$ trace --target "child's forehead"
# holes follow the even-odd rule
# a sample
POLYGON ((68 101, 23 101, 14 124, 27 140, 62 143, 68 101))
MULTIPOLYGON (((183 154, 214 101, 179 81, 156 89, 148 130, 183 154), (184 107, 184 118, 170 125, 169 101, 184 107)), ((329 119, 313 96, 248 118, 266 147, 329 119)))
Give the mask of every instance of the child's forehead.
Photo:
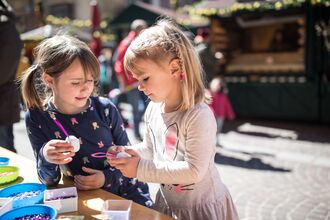
POLYGON ((90 72, 92 71, 82 69, 78 71, 65 72, 61 72, 63 73, 59 75, 60 78, 67 79, 82 79, 80 80, 89 79, 94 79, 94 77, 92 73, 90 72))
POLYGON ((138 72, 142 73, 151 68, 151 69, 155 67, 155 66, 159 66, 159 67, 163 66, 167 64, 169 64, 170 56, 163 56, 160 58, 161 55, 159 55, 159 57, 152 58, 146 59, 139 59, 134 62, 134 67, 132 68, 138 72))
POLYGON ((152 61, 148 59, 137 59, 134 61, 134 65, 132 67, 132 72, 137 75, 141 75, 145 73, 153 62, 154 61, 152 61))
POLYGON ((143 75, 145 72, 141 70, 137 69, 134 69, 133 71, 134 75, 139 76, 143 75))

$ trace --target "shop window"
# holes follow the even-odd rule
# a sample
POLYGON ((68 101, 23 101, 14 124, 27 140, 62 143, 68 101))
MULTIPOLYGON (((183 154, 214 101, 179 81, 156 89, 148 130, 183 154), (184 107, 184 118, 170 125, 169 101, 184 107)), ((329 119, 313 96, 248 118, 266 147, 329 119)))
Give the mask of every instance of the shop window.
MULTIPOLYGON (((305 70, 304 52, 305 42, 305 18, 301 15, 291 15, 282 17, 270 16, 266 16, 250 19, 245 19, 241 17, 237 17, 229 22, 213 22, 214 30, 224 29, 226 33, 227 45, 223 46, 227 50, 225 54, 227 55, 226 62, 226 74, 246 74, 260 74, 264 75, 283 74, 289 75, 292 74, 304 74, 305 70)), ((219 43, 214 40, 216 46, 219 43)), ((254 79, 261 77, 251 77, 254 79)), ((226 41, 221 42, 226 43, 226 41)))

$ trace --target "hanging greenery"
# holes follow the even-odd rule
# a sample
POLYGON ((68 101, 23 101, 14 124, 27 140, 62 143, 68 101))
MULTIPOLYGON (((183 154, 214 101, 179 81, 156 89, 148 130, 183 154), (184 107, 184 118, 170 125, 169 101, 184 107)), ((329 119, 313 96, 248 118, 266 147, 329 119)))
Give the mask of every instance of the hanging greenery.
MULTIPOLYGON (((60 17, 56 17, 52 15, 48 15, 46 18, 46 22, 47 24, 51 24, 57 26, 69 25, 72 26, 79 28, 90 28, 92 27, 92 23, 91 20, 72 19, 66 17, 62 18, 60 17)), ((101 29, 103 29, 107 27, 107 21, 101 21, 100 25, 101 29)))
MULTIPOLYGON (((281 10, 289 8, 300 7, 305 3, 309 3, 313 5, 322 5, 326 7, 330 7, 330 0, 308 0, 310 1, 302 0, 283 0, 279 1, 254 1, 250 2, 242 3, 237 2, 227 7, 218 8, 216 7, 207 7, 207 1, 203 1, 192 6, 186 6, 182 9, 187 11, 191 14, 206 16, 211 16, 215 15, 220 16, 227 16, 238 12, 245 11, 258 11, 277 10, 281 10)), ((213 4, 214 6, 214 1, 213 4)))
MULTIPOLYGON (((46 23, 49 24, 56 26, 69 26, 74 28, 83 29, 89 29, 93 26, 91 20, 71 19, 66 17, 62 18, 60 17, 56 17, 52 15, 48 15, 46 18, 46 23)), ((97 31, 93 34, 99 35, 99 36, 103 42, 112 41, 116 39, 115 35, 111 33, 108 33, 107 26, 107 21, 103 20, 100 24, 100 31, 97 31)))

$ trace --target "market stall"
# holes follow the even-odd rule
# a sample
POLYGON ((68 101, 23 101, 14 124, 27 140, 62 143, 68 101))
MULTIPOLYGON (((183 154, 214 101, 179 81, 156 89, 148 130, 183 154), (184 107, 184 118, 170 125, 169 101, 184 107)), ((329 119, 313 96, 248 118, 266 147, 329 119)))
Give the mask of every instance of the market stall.
POLYGON ((328 70, 325 64, 328 56, 322 38, 318 36, 315 28, 320 22, 329 20, 330 13, 330 1, 311 2, 307 1, 204 1, 194 7, 191 12, 209 17, 211 23, 210 27, 211 33, 211 42, 210 46, 219 59, 217 65, 222 66, 217 73, 223 75, 228 84, 230 91, 229 95, 235 110, 240 117, 256 117, 263 118, 330 122, 330 116, 325 112, 330 112, 330 84, 325 75, 328 70))

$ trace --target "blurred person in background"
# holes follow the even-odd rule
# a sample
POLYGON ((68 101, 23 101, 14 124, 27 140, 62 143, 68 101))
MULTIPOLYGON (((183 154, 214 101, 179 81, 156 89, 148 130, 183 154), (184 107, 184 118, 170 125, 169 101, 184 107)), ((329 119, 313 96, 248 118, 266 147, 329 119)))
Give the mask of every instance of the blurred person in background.
MULTIPOLYGON (((31 66, 30 63, 29 59, 25 54, 25 50, 23 49, 21 53, 21 57, 19 63, 16 73, 16 82, 18 87, 20 87, 20 84, 22 76, 27 69, 31 66)), ((26 109, 25 105, 22 99, 21 93, 19 93, 20 103, 21 109, 24 110, 26 109)))
POLYGON ((28 58, 25 54, 25 50, 23 48, 21 55, 17 69, 16 74, 16 79, 19 81, 21 78, 24 72, 25 71, 31 66, 28 58))
POLYGON ((107 48, 103 48, 99 57, 98 58, 98 59, 100 63, 100 89, 99 94, 103 96, 108 96, 108 94, 111 88, 112 80, 112 74, 113 76, 111 61, 112 56, 112 52, 111 49, 107 48))
POLYGON ((19 34, 15 26, 15 16, 11 7, 5 0, 0 0, 0 67, 1 65, 0 74, 0 146, 12 151, 16 152, 14 145, 13 124, 20 121, 19 91, 15 82, 16 72, 21 55, 21 50, 23 45, 20 39, 19 34))
POLYGON ((119 83, 119 89, 125 94, 127 98, 127 102, 132 106, 133 110, 134 134, 137 140, 142 140, 140 133, 139 125, 141 121, 144 111, 146 107, 146 98, 143 93, 138 90, 138 82, 132 77, 130 73, 127 73, 124 67, 124 57, 128 47, 131 43, 140 33, 142 31, 147 27, 147 23, 141 19, 137 19, 132 22, 130 27, 130 31, 126 37, 120 42, 116 52, 116 56, 117 58, 114 65, 114 69, 119 83))
POLYGON ((220 77, 215 77, 210 83, 210 93, 212 97, 212 101, 210 104, 215 116, 217 124, 217 145, 220 146, 219 139, 218 135, 219 136, 221 132, 225 120, 231 120, 235 119, 236 116, 231 104, 227 95, 228 94, 228 90, 226 84, 222 78, 220 77))
POLYGON ((210 45, 210 36, 209 29, 205 28, 199 28, 197 32, 197 34, 194 40, 196 47, 196 49, 199 55, 205 75, 206 82, 206 86, 209 87, 209 84, 211 81, 216 75, 218 71, 217 68, 217 63, 220 62, 216 59, 215 54, 210 45))

